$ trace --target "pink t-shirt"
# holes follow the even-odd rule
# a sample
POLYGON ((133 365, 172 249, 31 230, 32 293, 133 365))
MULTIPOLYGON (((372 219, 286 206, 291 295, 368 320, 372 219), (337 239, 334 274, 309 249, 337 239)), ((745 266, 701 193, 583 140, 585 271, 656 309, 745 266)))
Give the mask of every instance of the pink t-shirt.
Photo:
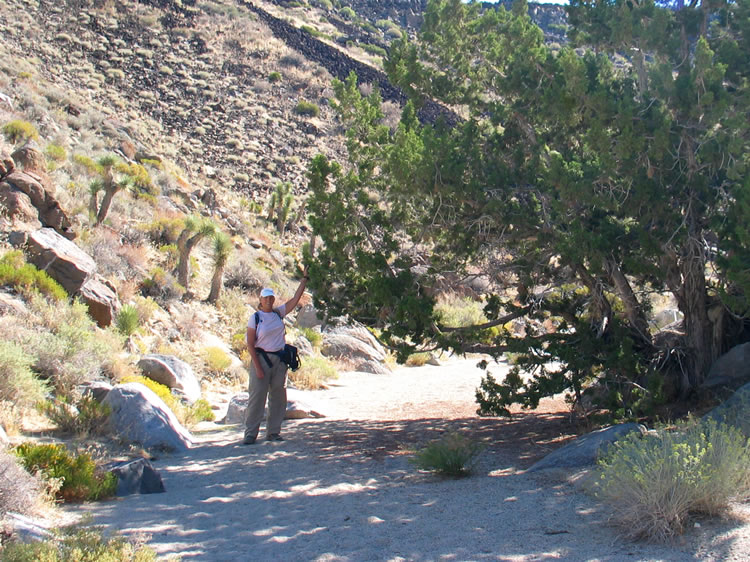
POLYGON ((256 338, 255 347, 260 348, 268 352, 274 352, 283 349, 285 345, 285 327, 282 319, 285 314, 285 305, 281 305, 273 310, 277 311, 268 313, 258 310, 257 314, 259 318, 259 328, 255 323, 255 319, 256 313, 251 314, 248 323, 248 328, 256 330, 256 338))

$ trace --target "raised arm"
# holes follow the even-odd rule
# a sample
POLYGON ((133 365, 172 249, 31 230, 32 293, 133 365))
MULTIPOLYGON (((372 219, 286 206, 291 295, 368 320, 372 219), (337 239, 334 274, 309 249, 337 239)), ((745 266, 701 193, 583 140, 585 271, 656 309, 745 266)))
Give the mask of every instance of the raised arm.
POLYGON ((308 278, 307 269, 306 267, 303 272, 303 276, 297 289, 293 297, 284 304, 285 308, 284 315, 291 313, 298 304, 300 299, 304 292, 308 278))

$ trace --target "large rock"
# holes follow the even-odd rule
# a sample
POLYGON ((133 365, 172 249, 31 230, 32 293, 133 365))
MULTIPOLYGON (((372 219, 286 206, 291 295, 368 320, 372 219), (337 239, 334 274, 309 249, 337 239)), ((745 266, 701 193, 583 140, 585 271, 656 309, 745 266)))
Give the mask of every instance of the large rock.
POLYGON ((109 282, 100 276, 96 275, 90 278, 82 285, 77 294, 83 303, 87 305, 90 316, 97 322, 98 326, 103 328, 112 324, 120 310, 121 304, 115 289, 109 282))
POLYGON ((315 309, 312 305, 306 305, 301 307, 297 313, 295 323, 296 327, 301 328, 312 328, 323 325, 323 321, 319 318, 315 309))
POLYGON ((116 492, 116 496, 123 496, 135 494, 165 493, 165 488, 162 479, 159 473, 148 460, 142 458, 134 460, 119 463, 109 470, 118 477, 118 482, 116 492))
POLYGON ((750 382, 750 343, 745 343, 736 346, 720 357, 713 363, 703 384, 704 387, 728 386, 734 388, 736 388, 746 382, 750 382))
POLYGON ((192 403, 201 398, 201 389, 200 384, 190 365, 176 357, 171 355, 150 354, 141 358, 137 365, 146 377, 181 393, 188 402, 192 403))
MULTIPOLYGON (((72 230, 70 221, 54 194, 54 190, 49 182, 45 182, 43 177, 33 172, 14 169, 0 179, 0 191, 5 199, 18 203, 20 199, 13 194, 23 194, 27 196, 30 203, 36 211, 36 218, 43 226, 51 228, 66 238, 71 239, 75 238, 75 234, 72 230)), ((23 212, 28 215, 30 211, 24 200, 23 207, 23 212)))
POLYGON ((736 391, 730 398, 706 414, 704 418, 712 419, 720 423, 724 423, 739 428, 746 437, 750 438, 750 383, 747 383, 736 391))
POLYGON ((324 340, 332 339, 336 336, 347 336, 356 339, 363 343, 365 347, 359 349, 367 349, 366 354, 362 356, 368 359, 379 361, 383 361, 386 357, 386 352, 383 347, 367 328, 360 324, 356 323, 351 323, 347 324, 341 324, 327 327, 323 332, 324 340))
POLYGON ((529 468, 528 473, 546 469, 565 468, 582 468, 596 464, 600 454, 605 451, 608 446, 632 432, 637 431, 642 434, 646 432, 646 427, 636 423, 625 423, 598 430, 583 436, 549 454, 529 468))
POLYGON ((16 225, 24 225, 25 230, 36 230, 42 227, 42 223, 38 219, 38 212, 27 195, 5 182, 0 182, 0 204, 4 206, 7 217, 11 219, 16 225))
POLYGON ((64 288, 71 295, 76 294, 80 289, 96 272, 96 264, 93 259, 75 244, 59 234, 53 228, 43 228, 28 234, 25 238, 27 260, 38 268, 44 270, 64 288))
MULTIPOLYGON (((306 396, 299 390, 287 388, 287 405, 284 419, 293 419, 316 418, 325 417, 323 413, 318 412, 316 408, 306 402, 306 396)), ((236 395, 230 400, 225 418, 219 423, 228 424, 244 424, 249 397, 248 392, 243 392, 236 395)))
POLYGON ((109 422, 113 432, 130 442, 139 443, 144 447, 185 451, 191 446, 192 438, 190 434, 182 425, 166 404, 151 390, 139 383, 125 383, 114 387, 107 395, 104 401, 112 410, 109 422))

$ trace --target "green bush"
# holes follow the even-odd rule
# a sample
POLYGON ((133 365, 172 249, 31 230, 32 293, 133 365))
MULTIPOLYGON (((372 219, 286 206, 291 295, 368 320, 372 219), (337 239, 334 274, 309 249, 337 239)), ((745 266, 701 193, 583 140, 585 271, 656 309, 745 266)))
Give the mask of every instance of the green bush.
POLYGON ((30 307, 43 330, 28 336, 21 344, 29 353, 36 356, 35 369, 53 385, 58 395, 69 396, 78 385, 101 377, 103 366, 109 363, 122 348, 121 337, 112 331, 100 330, 89 316, 86 305, 76 300, 72 304, 64 303, 52 305, 42 298, 33 298, 30 307))
POLYGON ((220 374, 227 370, 231 366, 232 361, 228 354, 220 347, 211 346, 203 349, 203 355, 208 371, 215 374, 220 374))
POLYGON ((59 163, 64 161, 67 156, 66 151, 64 147, 57 144, 51 143, 46 146, 45 151, 46 156, 51 160, 59 163))
POLYGON ((268 78, 269 82, 274 83, 278 82, 282 80, 282 76, 279 71, 274 71, 269 74, 268 78))
POLYGON ((47 391, 45 383, 38 379, 30 368, 36 362, 34 357, 26 352, 20 345, 6 340, 0 340, 0 402, 7 402, 10 406, 23 408, 30 407, 44 398, 47 391))
POLYGON ((457 477, 469 476, 482 449, 481 444, 474 443, 456 433, 451 433, 438 440, 432 442, 418 451, 410 461, 420 469, 436 473, 444 476, 457 477))
POLYGON ((45 271, 39 270, 33 265, 25 262, 22 252, 17 250, 8 252, 0 258, 0 285, 10 286, 19 293, 28 298, 36 292, 57 301, 65 300, 68 296, 62 286, 49 276, 45 271))
POLYGON ((442 325, 453 327, 464 327, 483 323, 488 321, 483 311, 483 307, 481 303, 470 298, 449 293, 441 295, 437 300, 435 307, 435 311, 442 325))
POLYGON ((121 308, 117 316, 116 325, 119 332, 126 336, 130 336, 138 330, 140 321, 139 316, 139 311, 137 307, 129 304, 125 304, 121 308))
POLYGON ((64 562, 68 561, 83 562, 155 562, 157 558, 156 553, 150 548, 139 542, 133 542, 124 538, 116 536, 104 535, 101 530, 93 528, 71 530, 66 536, 42 542, 24 543, 16 542, 6 545, 2 551, 2 557, 5 562, 64 562))
POLYGON ((15 447, 13 451, 21 460, 22 465, 31 473, 41 473, 46 479, 59 479, 61 483, 56 495, 61 500, 66 502, 89 501, 102 499, 113 496, 116 490, 117 478, 113 473, 100 473, 91 457, 86 453, 74 456, 61 444, 36 444, 27 442, 15 447))
POLYGON ((617 442, 600 462, 593 483, 594 494, 612 507, 615 521, 629 537, 664 541, 683 531, 691 515, 700 514, 713 516, 727 509, 730 501, 747 499, 750 495, 750 447, 747 440, 738 429, 711 421, 697 422, 692 421, 684 423, 671 430, 661 429, 643 436, 636 432, 617 442))
POLYGON ((107 422, 112 410, 109 405, 98 401, 91 396, 84 396, 74 403, 66 396, 55 400, 46 400, 38 403, 38 410, 50 419, 63 432, 76 434, 80 436, 99 435, 107 433, 107 422))
POLYGON ((15 144, 29 140, 38 140, 39 136, 37 129, 30 123, 22 120, 14 120, 2 126, 2 131, 8 142, 15 144))
POLYGON ((387 51, 383 48, 373 44, 363 43, 359 45, 362 49, 371 54, 382 57, 387 57, 387 51))
POLYGON ((356 14, 352 8, 348 6, 344 6, 339 12, 339 15, 345 20, 350 21, 354 20, 356 18, 356 14))
POLYGON ((142 376, 130 376, 122 379, 123 383, 135 382, 144 385, 155 393, 169 408, 183 425, 190 427, 196 423, 202 421, 213 421, 214 415, 209 403, 202 399, 197 400, 191 405, 185 405, 175 396, 167 386, 142 376))
POLYGON ((323 357, 305 357, 301 362, 300 368, 294 372, 288 371, 289 380, 298 388, 303 389, 317 389, 324 388, 326 381, 336 378, 338 373, 333 363, 329 360, 323 357))
POLYGON ((318 331, 312 328, 301 328, 300 331, 305 338, 309 341, 313 348, 317 349, 320 348, 323 342, 323 338, 322 334, 318 331))
POLYGON ((294 109, 294 112, 299 115, 302 115, 316 117, 318 116, 320 111, 319 107, 315 104, 311 102, 304 100, 300 100, 294 109))

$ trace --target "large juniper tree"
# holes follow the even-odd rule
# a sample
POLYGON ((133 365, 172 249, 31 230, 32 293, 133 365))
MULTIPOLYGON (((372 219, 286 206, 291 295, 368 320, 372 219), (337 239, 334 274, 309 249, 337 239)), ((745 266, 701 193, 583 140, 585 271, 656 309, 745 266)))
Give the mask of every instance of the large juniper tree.
POLYGON ((403 39, 393 44, 385 68, 411 99, 395 132, 383 125, 377 91, 365 98, 358 93, 355 77, 335 85, 336 107, 348 129, 349 163, 344 169, 320 156, 311 163, 311 224, 326 244, 312 270, 319 301, 334 312, 346 312, 382 329, 384 339, 403 353, 424 344, 497 355, 510 351, 518 354, 518 366, 535 374, 528 383, 513 375, 499 384, 488 376, 477 396, 487 413, 502 413, 511 402, 534 406, 542 396, 570 389, 578 399, 592 383, 609 390, 607 407, 622 407, 670 382, 670 389, 685 396, 699 387, 712 361, 737 337, 746 313, 749 190, 747 181, 750 48, 749 0, 697 2, 678 8, 654 5, 653 0, 570 0, 570 45, 556 51, 545 45, 542 33, 530 20, 524 0, 508 11, 450 0, 433 0, 428 5, 422 30, 415 41, 403 39), (435 285, 446 273, 483 272, 504 289, 486 297, 487 325, 459 329, 442 325, 432 305, 435 285), (651 293, 672 293, 684 318, 681 332, 668 339, 649 330, 651 293), (466 118, 456 126, 422 125, 414 110, 428 97, 454 107, 466 118), (512 335, 507 322, 522 316, 527 319, 524 337, 512 335))

